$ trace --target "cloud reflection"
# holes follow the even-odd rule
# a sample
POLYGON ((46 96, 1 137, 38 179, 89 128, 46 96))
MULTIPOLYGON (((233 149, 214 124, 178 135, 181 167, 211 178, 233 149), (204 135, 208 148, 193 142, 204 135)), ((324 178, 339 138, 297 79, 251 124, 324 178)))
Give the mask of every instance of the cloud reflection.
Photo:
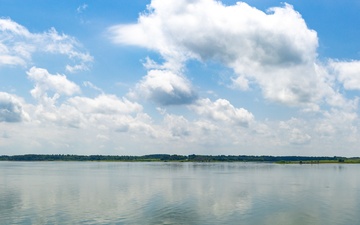
POLYGON ((350 224, 360 219, 356 211, 359 207, 360 198, 358 188, 360 180, 355 179, 358 165, 345 165, 340 168, 335 165, 289 165, 234 163, 120 163, 72 162, 20 163, 0 162, 0 181, 0 219, 11 224, 60 224, 64 223, 77 224, 235 224, 320 224, 326 222, 336 221, 342 224, 350 224))

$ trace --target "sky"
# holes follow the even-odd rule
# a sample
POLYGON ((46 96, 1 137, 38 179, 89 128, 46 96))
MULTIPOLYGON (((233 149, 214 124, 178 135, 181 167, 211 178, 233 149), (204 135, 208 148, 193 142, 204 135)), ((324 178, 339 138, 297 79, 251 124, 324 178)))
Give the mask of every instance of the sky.
POLYGON ((162 153, 170 154, 251 155, 360 156, 360 134, 359 105, 360 77, 360 2, 356 0, 301 0, 290 0, 286 2, 275 0, 218 1, 204 0, 46 1, 0 0, 0 155, 34 154, 139 155, 162 153))

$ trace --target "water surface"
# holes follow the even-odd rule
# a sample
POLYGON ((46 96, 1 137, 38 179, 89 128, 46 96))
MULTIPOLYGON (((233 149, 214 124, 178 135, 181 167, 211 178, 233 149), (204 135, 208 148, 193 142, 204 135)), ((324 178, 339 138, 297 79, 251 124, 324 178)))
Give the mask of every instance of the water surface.
POLYGON ((342 224, 346 225, 359 224, 360 218, 360 165, 327 164, 313 165, 284 165, 257 163, 137 163, 115 162, 0 162, 0 224, 205 224, 240 224, 247 225, 274 224, 279 225, 302 224, 342 224))

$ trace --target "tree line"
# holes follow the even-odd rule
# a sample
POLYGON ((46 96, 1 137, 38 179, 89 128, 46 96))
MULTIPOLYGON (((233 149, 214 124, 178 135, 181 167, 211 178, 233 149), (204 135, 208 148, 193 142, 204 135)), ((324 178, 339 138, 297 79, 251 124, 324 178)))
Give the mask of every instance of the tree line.
POLYGON ((139 156, 129 156, 107 155, 82 155, 60 154, 27 154, 23 155, 15 155, 11 156, 5 155, 0 156, 0 161, 123 161, 127 162, 148 161, 165 161, 204 162, 276 162, 281 163, 294 162, 305 163, 312 162, 310 163, 331 162, 360 162, 360 158, 350 158, 334 156, 335 157, 330 157, 292 156, 262 156, 240 155, 194 155, 196 154, 186 155, 154 154, 139 156))

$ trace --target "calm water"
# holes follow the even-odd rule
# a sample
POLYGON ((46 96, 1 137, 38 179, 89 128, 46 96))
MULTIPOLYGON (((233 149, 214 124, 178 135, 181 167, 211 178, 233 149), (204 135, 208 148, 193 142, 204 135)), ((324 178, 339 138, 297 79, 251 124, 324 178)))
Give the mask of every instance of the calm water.
POLYGON ((247 163, 168 163, 80 162, 0 162, 0 224, 180 224, 231 224, 254 225, 267 224, 276 225, 307 224, 316 225, 341 224, 345 225, 360 224, 360 165, 323 164, 319 165, 286 165, 247 163))

